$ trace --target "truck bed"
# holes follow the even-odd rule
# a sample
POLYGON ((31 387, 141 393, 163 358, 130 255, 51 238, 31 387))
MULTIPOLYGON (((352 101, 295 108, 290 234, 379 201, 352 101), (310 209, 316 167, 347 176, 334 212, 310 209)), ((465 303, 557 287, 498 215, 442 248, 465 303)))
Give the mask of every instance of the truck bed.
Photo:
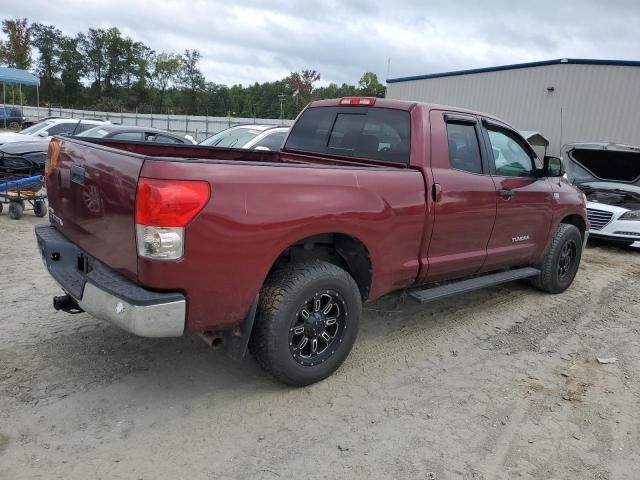
POLYGON ((290 246, 314 235, 337 234, 352 237, 375 246, 375 250, 368 252, 380 275, 371 287, 371 298, 412 283, 418 273, 426 205, 423 174, 404 165, 387 165, 294 153, 260 152, 192 146, 171 146, 109 141, 84 141, 68 138, 53 140, 60 150, 59 160, 47 180, 53 225, 90 258, 94 258, 137 284, 156 291, 181 291, 187 294, 188 321, 187 330, 197 331, 234 325, 245 316, 278 256, 290 246), (135 201, 137 182, 139 178, 207 181, 211 189, 211 200, 186 228, 184 258, 176 262, 151 261, 137 256, 135 232, 135 201))

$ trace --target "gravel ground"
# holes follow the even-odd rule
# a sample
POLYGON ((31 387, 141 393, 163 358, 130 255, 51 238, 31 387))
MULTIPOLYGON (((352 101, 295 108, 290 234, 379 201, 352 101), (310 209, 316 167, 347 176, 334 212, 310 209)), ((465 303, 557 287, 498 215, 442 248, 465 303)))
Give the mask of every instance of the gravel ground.
POLYGON ((361 334, 351 355, 342 368, 328 380, 309 388, 291 389, 279 385, 262 372, 251 358, 236 364, 195 338, 147 339, 134 337, 84 314, 72 316, 52 311, 51 296, 60 292, 41 265, 32 229, 40 221, 28 213, 20 221, 10 221, 5 211, 0 217, 0 479, 273 479, 277 478, 456 479, 637 479, 640 468, 640 345, 638 338, 640 311, 640 250, 600 246, 586 250, 576 282, 564 295, 547 296, 519 282, 420 307, 398 293, 367 305, 361 334), (599 364, 596 357, 617 357, 617 363, 599 364))

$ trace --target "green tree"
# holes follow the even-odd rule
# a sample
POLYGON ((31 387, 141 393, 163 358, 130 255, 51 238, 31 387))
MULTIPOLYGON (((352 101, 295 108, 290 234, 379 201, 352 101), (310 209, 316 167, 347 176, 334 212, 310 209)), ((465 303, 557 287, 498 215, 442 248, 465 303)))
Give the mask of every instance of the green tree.
POLYGON ((376 74, 372 72, 365 72, 359 81, 358 84, 360 90, 360 94, 367 96, 380 97, 384 97, 385 91, 385 87, 380 83, 376 74))
POLYGON ((105 69, 107 64, 106 55, 107 32, 102 29, 96 29, 90 28, 86 34, 82 33, 78 34, 78 45, 81 53, 85 59, 86 65, 86 72, 93 81, 92 85, 96 93, 96 98, 100 97, 102 93, 102 87, 105 69))
POLYGON ((178 76, 178 83, 188 96, 187 101, 187 107, 186 112, 193 115, 198 95, 204 90, 206 82, 198 66, 198 64, 201 58, 201 54, 196 50, 185 50, 183 55, 180 58, 180 70, 178 76))
POLYGON ((44 98, 53 96, 56 82, 61 71, 60 60, 60 46, 63 36, 60 30, 51 25, 47 25, 35 23, 31 25, 32 33, 32 46, 36 48, 38 52, 37 68, 41 81, 40 91, 44 98))
POLYGON ((0 43, 0 60, 8 66, 21 69, 29 69, 32 63, 31 50, 31 28, 26 17, 21 19, 4 19, 2 22, 2 32, 7 36, 7 40, 0 43))
POLYGON ((61 73, 61 79, 63 84, 64 100, 66 105, 76 102, 80 103, 83 88, 81 82, 82 77, 86 74, 86 65, 84 57, 79 48, 80 38, 63 36, 60 42, 60 58, 59 58, 61 73))
POLYGON ((153 78, 154 84, 158 91, 159 97, 159 111, 162 111, 166 91, 168 87, 176 78, 180 70, 181 65, 180 56, 163 52, 158 55, 155 59, 154 64, 153 78))

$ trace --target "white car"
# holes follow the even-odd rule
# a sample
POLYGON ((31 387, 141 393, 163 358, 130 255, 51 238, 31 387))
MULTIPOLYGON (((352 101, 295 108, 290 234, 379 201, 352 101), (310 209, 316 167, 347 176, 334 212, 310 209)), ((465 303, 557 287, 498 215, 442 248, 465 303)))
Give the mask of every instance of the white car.
POLYGON ((609 143, 575 143, 563 147, 563 155, 568 179, 584 192, 587 197, 587 214, 590 225, 589 238, 601 239, 625 245, 630 245, 640 240, 640 147, 636 147, 609 143))
POLYGON ((271 151, 276 151, 280 149, 284 141, 289 130, 289 127, 282 127, 271 125, 252 125, 235 126, 222 131, 200 142, 200 145, 228 148, 236 148, 271 151))
POLYGON ((50 140, 53 135, 70 135, 79 133, 99 125, 111 124, 109 122, 97 120, 64 118, 52 119, 41 122, 24 129, 18 132, 0 132, 0 145, 13 142, 34 141, 43 141, 50 140))

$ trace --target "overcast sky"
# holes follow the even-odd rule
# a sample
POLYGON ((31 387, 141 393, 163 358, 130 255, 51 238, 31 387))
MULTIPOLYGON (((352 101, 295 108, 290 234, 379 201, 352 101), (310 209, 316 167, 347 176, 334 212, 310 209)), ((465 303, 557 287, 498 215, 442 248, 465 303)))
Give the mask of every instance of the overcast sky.
POLYGON ((317 0, 313 1, 275 0, 180 1, 160 0, 25 0, 18 2, 3 0, 0 4, 0 17, 28 17, 30 21, 54 24, 66 34, 74 34, 92 27, 117 27, 126 35, 143 42, 155 50, 180 53, 185 49, 198 49, 203 56, 201 68, 208 81, 225 84, 263 82, 282 78, 292 71, 311 68, 321 72, 323 82, 356 83, 364 71, 374 71, 382 81, 387 77, 387 59, 390 58, 390 78, 394 77, 557 58, 640 59, 640 0, 553 0, 519 1, 515 0, 453 1, 403 0, 317 0))

